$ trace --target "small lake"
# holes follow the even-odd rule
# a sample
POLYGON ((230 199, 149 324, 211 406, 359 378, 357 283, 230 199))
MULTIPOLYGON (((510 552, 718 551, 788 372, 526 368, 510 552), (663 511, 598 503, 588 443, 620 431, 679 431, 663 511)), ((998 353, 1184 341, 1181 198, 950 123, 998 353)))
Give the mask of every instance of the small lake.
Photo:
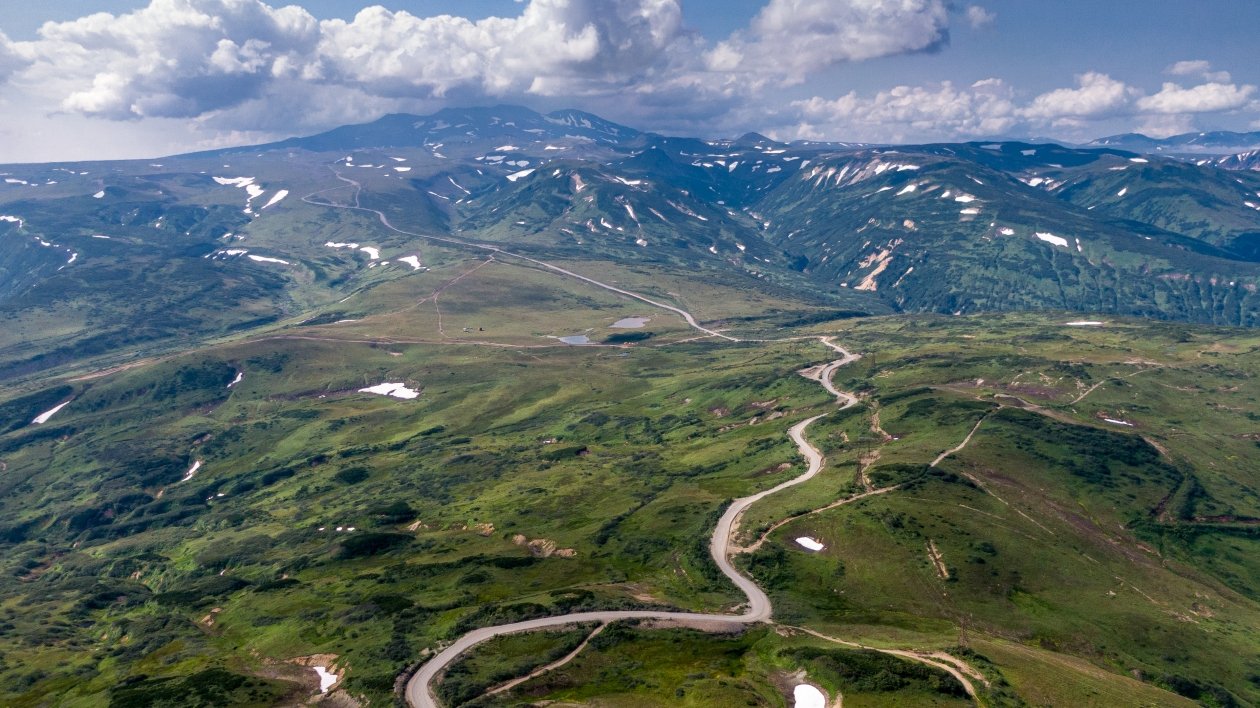
POLYGON ((644 327, 650 320, 650 318, 644 317, 627 317, 619 320, 611 325, 610 328, 625 329, 638 329, 644 327))
POLYGON ((572 335, 570 336, 560 337, 558 338, 561 342, 572 345, 584 345, 590 343, 590 339, 584 335, 572 335))

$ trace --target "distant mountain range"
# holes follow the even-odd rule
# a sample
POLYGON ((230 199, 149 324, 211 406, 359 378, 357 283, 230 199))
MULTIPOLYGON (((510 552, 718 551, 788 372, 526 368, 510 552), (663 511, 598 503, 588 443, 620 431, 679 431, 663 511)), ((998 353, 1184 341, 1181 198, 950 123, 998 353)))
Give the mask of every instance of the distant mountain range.
MULTIPOLYGON (((51 316, 69 324, 55 351, 35 351, 21 341, 0 342, 0 373, 38 369, 91 351, 243 330, 300 314, 312 303, 344 297, 344 292, 404 274, 397 261, 420 243, 397 234, 375 236, 390 267, 370 270, 325 244, 358 243, 374 221, 351 222, 301 198, 358 184, 357 200, 409 231, 507 247, 536 256, 574 261, 609 261, 686 270, 698 278, 742 278, 809 296, 845 312, 967 312, 1054 309, 1241 325, 1260 324, 1260 181, 1255 154, 1187 161, 1099 144, 1085 149, 1014 141, 888 147, 804 142, 787 144, 753 133, 729 141, 649 134, 575 110, 541 114, 516 106, 443 110, 429 116, 398 115, 283 142, 146 161, 0 166, 0 315, 21 323, 51 316)), ((1209 133, 1190 145, 1221 145, 1239 139, 1209 133)))
POLYGON ((1166 153, 1172 155, 1227 155, 1255 150, 1260 147, 1260 131, 1244 133, 1225 131, 1187 133, 1160 139, 1136 133, 1121 134, 1098 139, 1089 143, 1084 147, 1106 147, 1148 153, 1166 153))

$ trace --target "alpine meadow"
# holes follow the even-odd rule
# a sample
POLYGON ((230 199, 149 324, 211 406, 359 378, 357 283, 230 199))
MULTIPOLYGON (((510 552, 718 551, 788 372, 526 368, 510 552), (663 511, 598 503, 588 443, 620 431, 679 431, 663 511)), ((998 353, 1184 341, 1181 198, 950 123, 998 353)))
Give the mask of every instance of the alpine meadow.
POLYGON ((1247 3, 1138 9, 1133 31, 1147 40, 1183 33, 1201 61, 1155 41, 1107 48, 1096 28, 1070 25, 1081 0, 1038 10, 1007 0, 755 0, 555 0, 398 2, 393 8, 274 7, 260 0, 109 0, 94 14, 34 7, 0 14, 0 161, 0 295, 0 705, 129 708, 247 706, 945 707, 1260 706, 1260 116, 1255 72, 1231 52, 1260 13, 1247 3), (1078 33, 1082 62, 1154 69, 1075 70, 1076 88, 1046 89, 1023 51, 1041 33, 1067 51, 1078 33), (992 79, 971 73, 1004 56, 992 79), (21 116, 19 95, 47 119, 21 116))

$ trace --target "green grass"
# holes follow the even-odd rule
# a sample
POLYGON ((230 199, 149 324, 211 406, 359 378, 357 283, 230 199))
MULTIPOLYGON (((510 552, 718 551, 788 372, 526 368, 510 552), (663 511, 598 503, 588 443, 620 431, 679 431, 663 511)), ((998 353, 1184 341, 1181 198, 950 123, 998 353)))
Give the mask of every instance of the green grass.
MULTIPOLYGON (((691 335, 676 318, 612 294, 507 262, 492 262, 442 291, 436 308, 428 296, 484 261, 439 251, 430 271, 391 278, 357 272, 336 298, 259 332, 224 335, 176 356, 155 343, 137 367, 82 381, 63 374, 123 360, 115 353, 69 359, 60 370, 8 384, 0 408, 0 544, 0 673, 6 706, 153 700, 211 671, 225 671, 260 703, 298 689, 266 668, 301 655, 336 654, 351 694, 386 703, 403 668, 472 627, 593 608, 654 607, 729 612, 742 599, 710 562, 706 544, 723 503, 798 475, 804 465, 784 433, 794 422, 835 408, 824 392, 795 372, 831 355, 817 342, 679 344, 691 335), (566 347, 546 337, 589 330, 602 339, 617 318, 645 314, 652 339, 624 347, 566 347), (414 401, 357 393, 382 381, 400 381, 422 392, 414 401), (28 420, 72 395, 73 402, 42 427, 28 420), (180 480, 197 459, 204 463, 192 480, 180 480)), ((761 552, 740 559, 772 594, 777 619, 881 648, 952 649, 965 639, 984 657, 994 699, 1075 705, 1133 695, 1135 704, 1173 702, 1173 690, 1211 704, 1256 702, 1255 589, 1260 581, 1253 522, 1260 510, 1250 462, 1256 446, 1257 336, 1248 330, 1125 321, 1089 330, 1063 327, 1064 314, 807 320, 780 335, 830 334, 864 357, 836 374, 839 387, 863 393, 863 404, 820 420, 807 434, 829 457, 819 477, 752 507, 742 525, 749 533, 854 493, 858 459, 879 450, 869 475, 897 491, 798 519, 775 532, 761 552), (983 419, 970 445, 929 470, 931 459, 959 443, 983 419), (791 541, 800 534, 820 538, 828 548, 811 555, 791 541), (928 556, 930 541, 951 575, 942 580, 928 556), (875 414, 892 441, 871 432, 875 414)), ((609 633, 569 668, 521 687, 512 695, 624 705, 721 705, 733 701, 780 705, 797 670, 862 706, 895 697, 907 705, 950 705, 933 673, 759 628, 735 637, 642 630, 609 633)), ((673 275, 661 289, 742 335, 782 326, 756 313, 791 307, 783 292, 694 283, 673 275)), ((515 664, 475 659, 478 688, 546 653, 532 634, 488 651, 515 664)), ((635 287, 646 284, 644 272, 628 268, 613 274, 635 287)), ((206 694, 205 702, 247 700, 206 694)))

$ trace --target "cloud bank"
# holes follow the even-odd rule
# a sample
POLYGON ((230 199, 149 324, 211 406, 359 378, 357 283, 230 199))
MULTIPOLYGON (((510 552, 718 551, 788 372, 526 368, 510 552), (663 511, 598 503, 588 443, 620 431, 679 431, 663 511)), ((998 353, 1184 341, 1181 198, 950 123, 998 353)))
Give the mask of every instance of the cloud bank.
POLYGON ((692 106, 713 115, 729 108, 731 99, 763 86, 799 83, 810 74, 839 63, 935 49, 947 42, 949 14, 944 0, 769 0, 748 26, 721 42, 711 43, 685 28, 680 0, 530 0, 516 17, 491 17, 477 21, 450 15, 422 17, 371 6, 349 20, 318 20, 299 6, 276 7, 260 0, 152 0, 147 7, 121 15, 98 13, 68 22, 45 24, 35 41, 15 43, 0 35, 0 76, 63 112, 112 120, 163 118, 195 119, 224 128, 250 130, 311 123, 316 118, 367 118, 386 107, 540 97, 617 98, 632 115, 648 115, 685 97, 692 106), (352 108, 328 111, 332 99, 352 108))
MULTIPOLYGON (((900 86, 865 97, 852 93, 832 101, 816 97, 793 103, 801 122, 779 132, 785 137, 814 138, 839 133, 857 140, 898 141, 1001 136, 1015 131, 1031 134, 1047 129, 1077 137, 1098 137, 1089 132, 1098 121, 1116 118, 1128 119, 1142 131, 1161 137, 1193 129, 1195 115, 1260 109, 1255 100, 1257 86, 1211 81, 1190 86, 1167 82, 1153 95, 1101 72, 1087 72, 1076 77, 1076 85, 1047 91, 1020 103, 1007 83, 992 77, 960 89, 948 82, 933 86, 900 86)), ((1224 72, 1213 72, 1206 61, 1177 63, 1168 73, 1196 78, 1229 76, 1224 72)))
POLYGON ((97 13, 67 22, 45 24, 34 41, 12 41, 0 32, 0 85, 30 97, 36 110, 81 119, 128 122, 183 121, 219 141, 237 135, 292 134, 370 119, 391 111, 425 111, 448 105, 496 102, 569 103, 630 122, 710 134, 713 130, 764 129, 779 136, 880 141, 947 139, 1050 130, 1084 133, 1101 121, 1124 119, 1160 132, 1193 125, 1195 115, 1258 110, 1255 86, 1233 82, 1229 74, 1198 58, 1176 62, 1163 70, 1170 81, 1151 91, 1097 71, 1083 73, 1070 85, 1029 96, 1002 79, 898 86, 864 94, 852 91, 780 101, 785 93, 842 64, 946 49, 953 21, 981 30, 995 25, 996 15, 981 5, 935 0, 768 0, 746 26, 717 41, 687 29, 681 0, 527 0, 516 16, 476 20, 448 15, 424 17, 376 6, 362 10, 352 20, 319 20, 299 6, 274 6, 263 0, 151 0, 147 6, 126 14, 97 13))

